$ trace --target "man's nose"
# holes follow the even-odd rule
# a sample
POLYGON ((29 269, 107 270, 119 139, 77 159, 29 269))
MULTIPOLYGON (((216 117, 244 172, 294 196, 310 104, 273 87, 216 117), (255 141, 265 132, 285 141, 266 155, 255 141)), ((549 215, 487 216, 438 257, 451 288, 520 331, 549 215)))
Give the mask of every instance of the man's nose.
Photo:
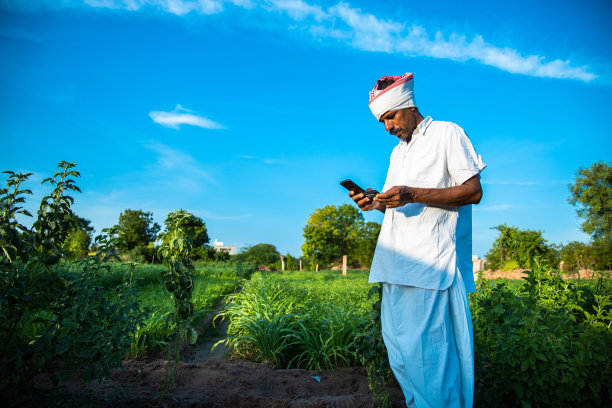
POLYGON ((393 125, 391 121, 386 119, 384 121, 386 131, 391 131, 389 130, 393 129, 393 125))

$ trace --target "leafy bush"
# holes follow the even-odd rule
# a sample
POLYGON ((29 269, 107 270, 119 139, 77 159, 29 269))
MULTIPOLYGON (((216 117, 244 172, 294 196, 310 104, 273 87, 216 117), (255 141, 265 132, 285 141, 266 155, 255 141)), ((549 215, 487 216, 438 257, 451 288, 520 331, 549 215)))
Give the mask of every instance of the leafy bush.
POLYGON ((506 271, 515 270, 520 268, 518 261, 514 260, 509 260, 503 263, 503 270, 506 271))
POLYGON ((594 407, 605 406, 612 396, 612 390, 609 386, 612 376, 610 353, 612 349, 612 289, 609 280, 601 279, 596 285, 564 280, 555 272, 537 266, 529 272, 525 283, 512 289, 503 283, 494 284, 484 279, 479 280, 477 293, 471 295, 474 325, 476 369, 476 406, 517 407, 594 407))
POLYGON ((145 313, 139 309, 134 289, 128 281, 106 290, 101 282, 94 267, 82 272, 75 272, 59 266, 49 269, 31 264, 25 267, 19 265, 2 271, 0 286, 2 307, 0 311, 0 341, 2 345, 2 379, 0 391, 7 396, 14 392, 20 396, 31 386, 34 376, 40 372, 50 373, 57 384, 77 371, 86 382, 96 378, 101 380, 109 375, 110 369, 120 367, 122 358, 127 354, 131 341, 131 335, 145 318, 145 313))
MULTIPOLYGON (((43 198, 31 229, 17 223, 16 214, 31 215, 18 205, 25 202, 23 195, 32 193, 19 187, 29 176, 8 172, 7 188, 0 189, 0 255, 0 396, 6 405, 16 405, 31 395, 34 376, 42 372, 49 373, 56 384, 60 384, 66 377, 78 372, 86 382, 96 378, 100 381, 108 375, 111 369, 120 366, 122 357, 128 353, 131 334, 146 315, 138 306, 130 274, 124 275, 122 280, 113 285, 103 284, 101 276, 105 267, 104 260, 94 256, 78 262, 76 268, 64 261, 63 245, 69 232, 75 227, 75 218, 70 208, 74 200, 66 192, 79 190, 73 178, 80 175, 73 169, 74 163, 60 162, 60 170, 42 182, 55 186, 52 192, 43 198)), ((109 237, 99 236, 98 242, 102 255, 111 252, 109 237)))
POLYGON ((356 334, 357 352, 360 362, 366 369, 368 376, 369 387, 373 394, 375 400, 381 407, 386 408, 391 406, 391 402, 390 395, 387 389, 390 382, 393 377, 393 373, 389 363, 387 350, 382 337, 381 313, 382 297, 382 285, 380 282, 377 286, 372 286, 368 294, 368 299, 376 295, 376 301, 372 306, 371 319, 362 332, 356 334))
POLYGON ((130 250, 125 250, 122 254, 122 259, 133 262, 140 263, 152 263, 159 260, 157 253, 158 249, 153 246, 152 242, 147 245, 137 245, 130 250))
POLYGON ((275 246, 270 244, 262 243, 256 245, 243 248, 240 252, 233 257, 237 262, 250 263, 258 267, 264 267, 275 263, 280 260, 280 255, 275 246))
POLYGON ((527 230, 522 230, 516 227, 503 224, 492 228, 498 230, 499 234, 491 248, 485 256, 487 264, 487 268, 494 269, 506 269, 531 268, 534 259, 539 257, 547 260, 548 264, 555 265, 559 263, 557 246, 548 244, 541 231, 527 230))

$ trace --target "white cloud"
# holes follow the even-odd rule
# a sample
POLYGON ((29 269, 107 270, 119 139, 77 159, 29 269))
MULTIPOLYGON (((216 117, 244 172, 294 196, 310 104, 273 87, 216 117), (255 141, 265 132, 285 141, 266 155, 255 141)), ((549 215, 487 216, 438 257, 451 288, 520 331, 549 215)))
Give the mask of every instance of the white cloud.
MULTIPOLYGON (((347 25, 346 34, 347 39, 352 37, 352 42, 355 47, 363 50, 393 53, 397 51, 394 47, 405 25, 395 22, 382 20, 371 14, 363 13, 360 9, 356 9, 345 3, 341 3, 336 6, 330 8, 331 15, 347 25)), ((332 37, 337 38, 339 32, 332 32, 332 37)))
POLYGON ((267 7, 270 9, 286 12, 293 20, 302 20, 308 17, 314 17, 317 22, 329 17, 320 6, 313 6, 301 0, 269 0, 264 2, 264 7, 266 7, 266 3, 268 3, 267 7))
POLYGON ((137 11, 147 6, 154 7, 169 13, 181 16, 193 12, 197 12, 201 14, 214 14, 223 11, 223 5, 224 1, 220 0, 84 0, 85 3, 93 7, 113 9, 123 9, 131 11, 137 11))
POLYGON ((190 186, 199 184, 202 179, 211 182, 216 182, 211 174, 203 168, 197 160, 192 156, 180 150, 169 147, 161 143, 151 141, 146 147, 158 154, 157 164, 150 167, 151 176, 157 176, 162 175, 164 179, 168 180, 170 184, 179 185, 182 183, 190 186))
MULTIPOLYGON (((478 33, 470 39, 459 33, 450 33, 446 35, 437 30, 429 30, 423 26, 385 19, 352 6, 348 3, 341 2, 324 10, 324 6, 300 0, 86 0, 85 3, 93 7, 137 11, 147 6, 172 14, 182 16, 192 13, 205 14, 213 14, 223 12, 224 4, 231 3, 236 7, 248 10, 285 15, 289 21, 291 28, 301 28, 317 39, 332 39, 364 51, 380 52, 410 56, 420 56, 464 62, 473 61, 512 73, 540 77, 577 80, 587 82, 597 79, 598 75, 592 72, 589 66, 576 66, 568 59, 550 59, 541 55, 524 55, 517 50, 505 47, 499 47, 489 43, 478 33)), ((177 121, 203 123, 189 115, 171 115, 165 112, 159 112, 161 120, 171 124, 177 121)), ((277 26, 279 30, 285 30, 288 22, 286 20, 277 26)))
POLYGON ((266 164, 286 164, 287 162, 287 160, 283 159, 276 159, 268 158, 264 158, 263 161, 266 164))
POLYGON ((179 131, 180 125, 189 125, 196 126, 207 129, 223 129, 224 126, 204 117, 193 114, 193 111, 183 108, 179 103, 174 111, 169 112, 161 111, 156 111, 148 112, 153 121, 164 126, 173 128, 179 131))
POLYGON ((548 62, 545 57, 537 55, 522 56, 516 49, 500 48, 486 42, 481 35, 475 35, 471 41, 461 34, 452 33, 447 36, 437 30, 432 38, 426 28, 418 25, 409 26, 389 20, 383 20, 371 14, 365 13, 345 3, 341 3, 329 9, 331 17, 345 24, 345 29, 336 24, 326 27, 317 26, 316 35, 338 39, 343 38, 356 48, 364 50, 412 56, 423 56, 462 62, 472 60, 509 72, 539 77, 580 80, 586 82, 598 78, 586 66, 574 67, 569 60, 562 61, 558 59, 548 62))

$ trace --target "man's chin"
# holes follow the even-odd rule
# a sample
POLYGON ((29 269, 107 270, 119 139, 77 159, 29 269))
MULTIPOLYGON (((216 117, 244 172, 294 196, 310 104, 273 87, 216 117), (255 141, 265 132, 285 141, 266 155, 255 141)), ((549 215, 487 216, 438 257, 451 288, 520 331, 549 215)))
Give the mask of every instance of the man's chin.
POLYGON ((407 132, 398 132, 395 136, 399 138, 400 140, 405 141, 409 139, 407 132))

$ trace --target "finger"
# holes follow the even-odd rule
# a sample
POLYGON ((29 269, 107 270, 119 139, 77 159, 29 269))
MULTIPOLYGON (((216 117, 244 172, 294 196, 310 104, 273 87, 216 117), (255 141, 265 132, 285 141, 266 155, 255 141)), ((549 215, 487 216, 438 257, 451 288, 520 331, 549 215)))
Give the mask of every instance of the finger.
POLYGON ((369 199, 364 197, 364 198, 358 201, 358 205, 361 207, 364 207, 370 204, 372 202, 369 199))
POLYGON ((397 198, 396 197, 395 195, 390 195, 383 194, 375 196, 375 200, 384 203, 388 203, 393 201, 397 198))
POLYGON ((393 199, 380 200, 381 204, 385 205, 388 208, 395 208, 399 206, 399 201, 397 198, 393 198, 393 199))

